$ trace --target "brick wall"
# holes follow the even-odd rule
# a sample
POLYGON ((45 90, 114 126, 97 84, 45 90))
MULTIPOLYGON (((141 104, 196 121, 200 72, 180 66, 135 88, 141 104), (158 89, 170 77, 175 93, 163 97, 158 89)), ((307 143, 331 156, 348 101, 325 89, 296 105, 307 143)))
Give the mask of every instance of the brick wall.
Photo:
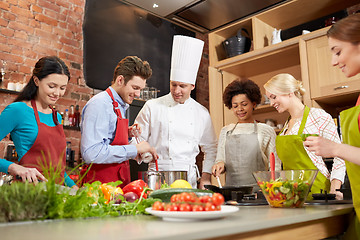
MULTIPOLYGON (((0 2, 0 59, 7 61, 7 69, 3 86, 5 89, 9 81, 18 82, 27 82, 30 78, 32 69, 37 60, 42 57, 48 55, 55 55, 63 59, 70 69, 71 77, 64 97, 57 102, 57 109, 62 112, 71 105, 80 105, 80 111, 93 94, 93 90, 85 86, 83 75, 83 44, 82 25, 83 21, 85 0, 8 0, 0 2)), ((207 48, 208 50, 207 37, 198 33, 198 37, 206 42, 202 61, 200 66, 197 84, 197 97, 198 101, 208 108, 209 106, 207 77, 208 57, 207 48)), ((75 160, 79 159, 80 131, 64 129, 68 141, 72 143, 71 147, 75 150, 75 160)), ((15 99, 16 94, 0 93, 0 112, 15 99)), ((4 155, 7 145, 12 142, 7 137, 0 142, 0 158, 4 155)))
POLYGON ((208 35, 197 33, 195 38, 199 38, 205 42, 204 47, 203 54, 199 68, 196 84, 196 100, 208 109, 209 109, 209 88, 208 77, 209 55, 208 35))
MULTIPOLYGON (((0 2, 0 60, 5 60, 7 63, 7 69, 3 86, 6 88, 7 82, 11 81, 16 82, 24 82, 30 79, 32 69, 38 59, 47 55, 55 55, 63 59, 69 68, 71 73, 71 77, 64 97, 57 102, 57 109, 62 112, 71 105, 80 105, 81 110, 90 97, 93 90, 85 86, 82 69, 83 65, 83 41, 82 28, 85 0, 7 0, 0 2)), ((79 159, 79 146, 80 132, 72 130, 64 130, 68 141, 72 141, 72 147, 75 151, 75 158, 79 159)), ((0 93, 0 112, 15 99, 16 94, 0 93)), ((0 144, 0 157, 3 156, 6 146, 10 142, 6 137, 0 144)))

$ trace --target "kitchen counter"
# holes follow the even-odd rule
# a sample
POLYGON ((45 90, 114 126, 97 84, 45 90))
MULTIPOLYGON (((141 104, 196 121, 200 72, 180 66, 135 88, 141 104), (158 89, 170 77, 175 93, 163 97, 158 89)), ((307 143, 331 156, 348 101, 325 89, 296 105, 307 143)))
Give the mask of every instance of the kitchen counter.
POLYGON ((145 215, 109 218, 55 220, 29 222, 7 223, 0 224, 1 239, 24 239, 29 240, 50 239, 54 240, 81 239, 93 240, 104 239, 145 239, 150 240, 173 239, 255 239, 307 239, 320 239, 342 233, 346 228, 349 217, 354 213, 352 204, 305 206, 304 208, 290 209, 271 208, 267 206, 239 206, 239 211, 222 219, 180 222, 164 221, 157 217, 145 215))

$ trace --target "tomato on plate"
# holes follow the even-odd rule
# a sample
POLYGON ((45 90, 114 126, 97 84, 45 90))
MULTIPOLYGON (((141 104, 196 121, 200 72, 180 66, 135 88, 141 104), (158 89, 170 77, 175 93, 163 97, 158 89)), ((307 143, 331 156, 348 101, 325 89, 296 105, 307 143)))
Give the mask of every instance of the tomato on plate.
POLYGON ((223 204, 225 200, 224 199, 223 195, 219 193, 214 193, 212 196, 211 201, 215 206, 219 206, 223 204))
POLYGON ((202 203, 206 203, 210 202, 211 198, 212 197, 205 195, 207 196, 203 196, 199 197, 200 202, 202 203))
POLYGON ((192 207, 192 211, 195 212, 200 211, 204 211, 204 207, 201 205, 195 205, 192 207))
POLYGON ((160 202, 161 201, 158 201, 154 202, 154 203, 152 207, 152 210, 163 211, 164 211, 164 203, 160 202))
POLYGON ((191 205, 186 203, 183 203, 179 205, 179 211, 192 211, 192 209, 191 205))
POLYGON ((179 205, 177 204, 171 203, 165 206, 165 211, 179 211, 179 205))
POLYGON ((217 210, 215 205, 209 202, 205 204, 205 206, 204 210, 207 211, 216 211, 217 210))

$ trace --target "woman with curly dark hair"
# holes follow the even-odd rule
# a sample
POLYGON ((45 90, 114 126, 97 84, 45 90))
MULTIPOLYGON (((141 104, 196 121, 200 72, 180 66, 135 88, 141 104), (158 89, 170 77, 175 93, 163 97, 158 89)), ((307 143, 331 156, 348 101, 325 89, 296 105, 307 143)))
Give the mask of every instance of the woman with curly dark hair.
MULTIPOLYGON (((212 169, 213 176, 217 176, 226 171, 226 185, 250 185, 257 187, 256 182, 251 172, 269 169, 269 157, 271 152, 275 152, 275 142, 276 134, 273 128, 263 123, 257 123, 252 115, 255 108, 261 101, 261 94, 258 85, 254 82, 248 79, 237 79, 227 86, 223 94, 223 101, 226 107, 228 107, 238 119, 237 123, 230 124, 222 128, 219 138, 216 162, 212 169)), ((276 157, 276 169, 280 171, 281 165, 280 161, 276 157)))

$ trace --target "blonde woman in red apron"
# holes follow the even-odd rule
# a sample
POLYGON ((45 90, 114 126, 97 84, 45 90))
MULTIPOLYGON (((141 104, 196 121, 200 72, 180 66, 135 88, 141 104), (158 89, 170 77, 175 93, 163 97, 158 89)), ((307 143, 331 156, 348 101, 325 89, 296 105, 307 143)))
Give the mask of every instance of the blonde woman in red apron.
POLYGON ((22 181, 37 182, 40 180, 46 180, 43 174, 45 170, 52 168, 60 175, 56 177, 56 183, 63 183, 65 179, 66 186, 77 188, 74 182, 69 178, 65 172, 65 157, 66 141, 64 132, 62 127, 59 123, 61 116, 52 107, 60 97, 64 95, 70 76, 69 70, 63 61, 56 57, 44 57, 37 62, 33 71, 33 74, 27 85, 14 102, 5 108, 0 117, 0 125, 2 126, 0 132, 1 138, 10 133, 19 156, 19 164, 6 161, 5 159, 0 159, 0 171, 19 177, 22 181))
POLYGON ((315 134, 336 142, 340 144, 340 139, 338 135, 336 127, 332 117, 322 109, 316 108, 309 108, 302 103, 302 97, 305 92, 300 81, 296 80, 291 74, 278 74, 269 80, 264 86, 267 95, 270 100, 271 104, 279 113, 288 112, 290 116, 283 129, 276 139, 276 148, 278 156, 282 162, 284 170, 297 169, 318 169, 319 171, 313 184, 311 191, 312 194, 321 192, 321 190, 336 194, 336 199, 342 199, 342 193, 335 190, 341 187, 345 176, 345 164, 343 160, 339 158, 334 158, 331 171, 330 173, 322 157, 317 156, 303 145, 303 134, 315 134))
POLYGON ((86 105, 83 109, 81 129, 81 150, 83 158, 88 165, 82 172, 82 174, 88 173, 83 177, 83 182, 90 182, 99 181, 103 183, 118 181, 122 181, 121 188, 131 181, 129 164, 128 159, 134 159, 141 153, 149 152, 153 155, 153 159, 157 159, 158 157, 154 149, 145 141, 135 144, 129 144, 129 138, 133 137, 131 130, 134 126, 128 127, 128 119, 125 118, 125 111, 132 102, 135 97, 139 97, 141 89, 145 87, 146 81, 151 75, 152 71, 148 63, 135 56, 128 56, 120 61, 115 69, 112 83, 110 87, 104 91, 94 96, 86 105))
MULTIPOLYGON (((304 143, 310 151, 314 151, 318 155, 325 157, 339 157, 345 159, 347 172, 351 186, 353 203, 357 216, 347 232, 345 239, 360 239, 360 157, 360 95, 355 107, 346 110, 340 113, 340 120, 343 144, 332 142, 320 137, 308 137, 304 143)), ((347 78, 360 74, 360 13, 357 13, 341 20, 332 26, 327 33, 328 37, 329 47, 332 53, 332 65, 340 68, 347 78)))
MULTIPOLYGON (((223 96, 224 105, 231 110, 238 120, 236 124, 230 124, 224 127, 221 131, 219 139, 216 162, 211 171, 215 177, 226 171, 226 186, 252 185, 257 191, 257 183, 252 173, 256 171, 263 171, 269 169, 269 159, 271 152, 275 152, 275 142, 276 134, 273 128, 263 123, 257 123, 253 116, 253 112, 257 104, 259 104, 262 98, 258 85, 250 80, 245 79, 241 80, 235 80, 226 87, 223 96)), ((277 171, 281 169, 281 163, 277 157, 275 166, 277 171)))

